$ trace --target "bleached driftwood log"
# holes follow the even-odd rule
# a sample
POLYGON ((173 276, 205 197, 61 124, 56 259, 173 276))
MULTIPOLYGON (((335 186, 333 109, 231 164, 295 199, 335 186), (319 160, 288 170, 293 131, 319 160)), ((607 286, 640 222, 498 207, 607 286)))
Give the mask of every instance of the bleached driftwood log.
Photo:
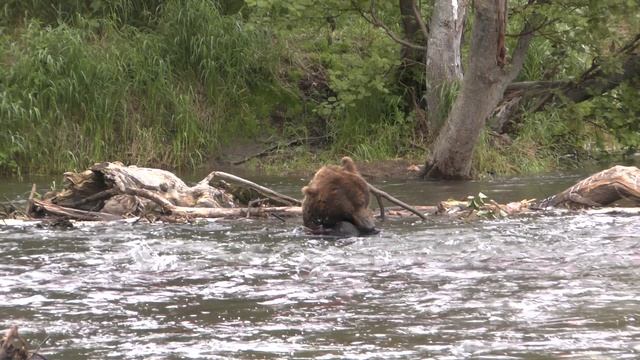
POLYGON ((571 209, 601 207, 606 206, 623 199, 627 199, 636 204, 640 204, 640 170, 636 167, 615 166, 595 174, 579 182, 562 192, 542 200, 530 206, 535 209, 545 209, 551 207, 559 207, 571 209))
POLYGON ((232 196, 221 190, 201 182, 191 187, 187 185, 173 173, 160 169, 126 166, 117 162, 105 162, 96 164, 86 171, 79 173, 68 172, 64 174, 64 190, 47 198, 50 202, 63 207, 67 207, 90 211, 100 211, 118 215, 133 214, 153 207, 154 203, 150 203, 143 198, 136 197, 130 190, 147 190, 177 206, 196 207, 222 207, 227 208, 235 206, 232 196))
POLYGON ((30 199, 29 214, 36 217, 48 214, 71 219, 90 221, 94 220, 107 221, 155 213, 177 217, 204 218, 260 216, 270 214, 276 216, 301 215, 301 209, 297 206, 241 208, 234 201, 233 196, 224 190, 210 185, 214 177, 237 182, 251 188, 277 202, 298 205, 300 201, 230 174, 219 172, 213 172, 194 186, 189 186, 172 173, 160 169, 126 166, 117 162, 106 162, 94 165, 89 170, 79 173, 68 172, 64 174, 64 190, 58 193, 46 194, 44 200, 30 199))

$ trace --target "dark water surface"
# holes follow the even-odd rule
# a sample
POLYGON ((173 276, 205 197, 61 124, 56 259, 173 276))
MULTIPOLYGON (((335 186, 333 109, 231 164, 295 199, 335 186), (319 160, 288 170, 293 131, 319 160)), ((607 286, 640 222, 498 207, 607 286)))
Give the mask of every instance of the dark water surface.
MULTIPOLYGON (((195 224, 81 224, 70 230, 41 229, 31 225, 0 225, 0 329, 16 323, 33 344, 49 336, 41 351, 52 359, 275 359, 298 358, 333 359, 522 359, 631 359, 640 358, 640 220, 639 216, 572 214, 465 223, 431 219, 423 223, 412 219, 384 223, 379 236, 333 241, 307 236, 300 231, 299 219, 267 220, 208 221, 195 224)), ((393 181, 376 183, 385 190, 412 204, 427 204, 480 191, 501 202, 550 195, 574 183, 580 176, 549 176, 485 182, 446 183, 393 181)), ((253 179, 296 197, 304 180, 253 179)), ((25 196, 29 185, 1 182, 0 195, 15 200, 25 196)))

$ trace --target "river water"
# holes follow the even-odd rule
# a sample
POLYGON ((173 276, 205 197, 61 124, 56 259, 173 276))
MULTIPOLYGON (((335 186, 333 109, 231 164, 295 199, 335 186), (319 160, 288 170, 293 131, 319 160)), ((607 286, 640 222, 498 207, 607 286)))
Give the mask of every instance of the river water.
MULTIPOLYGON (((69 230, 45 229, 26 224, 0 224, 0 329, 16 323, 34 346, 47 338, 40 351, 51 359, 277 359, 300 358, 329 359, 623 359, 640 358, 640 220, 638 216, 580 213, 469 222, 434 219, 419 221, 412 218, 381 223, 382 233, 373 237, 333 240, 305 235, 300 228, 300 219, 220 220, 186 224, 82 223, 69 230)), ((584 174, 456 183, 393 181, 374 183, 384 190, 412 204, 428 204, 481 191, 500 202, 550 195, 574 183, 584 174)), ((304 179, 251 179, 297 197, 304 179)), ((4 182, 0 188, 0 196, 19 202, 31 187, 25 183, 4 182)))

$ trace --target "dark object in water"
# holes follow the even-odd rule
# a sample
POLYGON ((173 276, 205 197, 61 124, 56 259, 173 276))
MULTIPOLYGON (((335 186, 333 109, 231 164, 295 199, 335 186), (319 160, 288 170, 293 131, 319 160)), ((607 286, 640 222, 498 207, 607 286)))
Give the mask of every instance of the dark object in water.
POLYGON ((347 221, 341 221, 330 227, 325 227, 321 226, 314 229, 306 228, 310 234, 341 238, 356 237, 368 235, 374 235, 379 233, 379 230, 374 228, 370 231, 366 232, 359 229, 353 224, 347 221))
POLYGON ((0 360, 47 360, 45 357, 36 353, 29 353, 26 341, 19 335, 17 326, 13 325, 8 329, 7 329, 4 336, 0 342, 0 360))
POLYGON ((36 225, 36 227, 41 228, 46 228, 60 230, 65 230, 74 229, 74 224, 67 218, 53 218, 51 219, 47 219, 36 225))

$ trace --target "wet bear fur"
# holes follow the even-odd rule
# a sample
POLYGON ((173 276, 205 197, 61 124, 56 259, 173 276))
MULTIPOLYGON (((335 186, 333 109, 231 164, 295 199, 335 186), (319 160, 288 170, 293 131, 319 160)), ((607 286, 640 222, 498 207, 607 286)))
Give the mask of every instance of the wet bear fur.
POLYGON ((372 212, 368 209, 369 201, 369 192, 367 184, 358 171, 352 159, 348 157, 343 157, 340 166, 328 165, 318 170, 308 185, 303 188, 304 198, 302 203, 303 219, 304 226, 310 229, 312 233, 319 234, 354 236, 377 233, 372 212))

